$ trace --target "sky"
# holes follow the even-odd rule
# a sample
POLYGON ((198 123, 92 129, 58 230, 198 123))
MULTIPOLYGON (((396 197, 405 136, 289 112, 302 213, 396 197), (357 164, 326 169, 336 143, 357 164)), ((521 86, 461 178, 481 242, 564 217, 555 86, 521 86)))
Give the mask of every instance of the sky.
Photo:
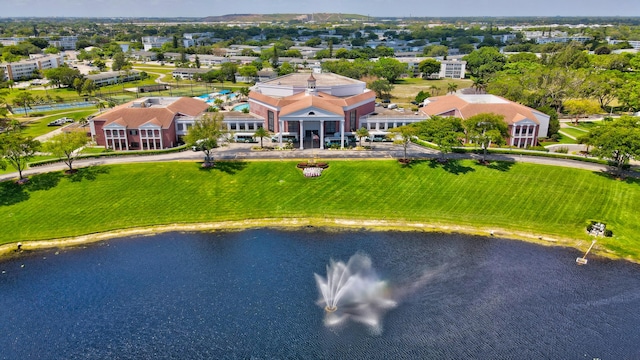
POLYGON ((357 14, 378 17, 390 16, 397 17, 444 17, 469 16, 640 16, 640 0, 463 0, 286 0, 243 0, 239 1, 223 0, 0 0, 0 17, 194 17, 198 18, 231 14, 260 14, 291 13, 306 14, 315 12, 357 14))

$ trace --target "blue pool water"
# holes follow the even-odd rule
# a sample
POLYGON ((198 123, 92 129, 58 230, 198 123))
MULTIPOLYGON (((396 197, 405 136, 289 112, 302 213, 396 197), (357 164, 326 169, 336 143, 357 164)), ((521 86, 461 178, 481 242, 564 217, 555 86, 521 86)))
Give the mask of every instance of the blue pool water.
POLYGON ((249 104, 247 103, 242 103, 244 104, 240 104, 233 107, 233 111, 236 111, 241 112, 245 109, 249 109, 249 104))

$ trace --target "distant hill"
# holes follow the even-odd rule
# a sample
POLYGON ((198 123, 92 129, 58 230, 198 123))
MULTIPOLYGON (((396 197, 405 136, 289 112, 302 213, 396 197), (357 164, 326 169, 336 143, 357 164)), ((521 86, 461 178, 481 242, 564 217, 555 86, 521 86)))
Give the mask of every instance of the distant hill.
POLYGON ((310 21, 325 22, 338 22, 348 20, 366 20, 367 16, 352 14, 322 13, 311 13, 309 14, 230 14, 219 16, 211 16, 203 18, 202 21, 209 22, 231 22, 235 21, 240 22, 280 22, 299 21, 306 22, 310 21))

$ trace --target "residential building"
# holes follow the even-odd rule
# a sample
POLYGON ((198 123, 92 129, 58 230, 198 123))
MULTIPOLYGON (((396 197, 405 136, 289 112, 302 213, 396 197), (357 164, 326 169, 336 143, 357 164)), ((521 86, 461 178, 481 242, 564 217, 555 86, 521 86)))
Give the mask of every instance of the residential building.
POLYGON ((145 51, 148 51, 153 48, 161 48, 163 44, 168 43, 172 41, 172 38, 163 37, 155 36, 145 36, 147 37, 142 37, 142 41, 143 47, 145 51))
MULTIPOLYGON (((53 36, 49 37, 41 37, 48 41, 50 46, 53 46, 63 50, 76 50, 77 36, 53 36)), ((0 43, 4 46, 16 45, 21 42, 28 40, 30 38, 24 37, 9 37, 7 38, 0 38, 0 43)))
POLYGON ((172 75, 174 79, 186 80, 190 80, 193 79, 195 74, 203 74, 208 72, 212 70, 210 69, 196 68, 177 68, 173 70, 172 75))
POLYGON ((185 135, 189 126, 208 109, 209 105, 201 100, 183 97, 148 97, 135 100, 98 115, 90 120, 91 135, 98 145, 115 150, 149 150, 171 148, 179 144, 181 136, 185 135))
POLYGON ((539 111, 494 95, 484 94, 455 94, 445 96, 431 97, 425 100, 421 112, 429 116, 450 116, 460 118, 464 120, 481 113, 490 113, 502 115, 508 126, 509 136, 507 144, 514 147, 524 148, 537 145, 539 137, 547 137, 550 116, 539 111))
POLYGON ((96 74, 91 74, 86 76, 86 78, 93 81, 95 86, 98 87, 133 81, 140 79, 140 71, 136 70, 131 70, 127 72, 122 70, 120 71, 113 71, 96 74))
POLYGON ((441 60, 441 67, 438 76, 440 78, 464 79, 466 70, 466 61, 454 60, 441 60))
POLYGON ((62 54, 56 54, 54 55, 30 55, 30 59, 11 63, 4 63, 0 64, 0 69, 2 69, 4 74, 5 80, 13 80, 13 81, 30 79, 36 76, 37 71, 56 68, 62 65, 64 61, 62 54))

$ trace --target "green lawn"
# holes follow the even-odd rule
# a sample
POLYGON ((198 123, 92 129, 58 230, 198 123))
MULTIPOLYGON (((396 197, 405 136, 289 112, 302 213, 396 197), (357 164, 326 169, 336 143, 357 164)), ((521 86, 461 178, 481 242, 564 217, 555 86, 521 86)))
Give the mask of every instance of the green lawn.
POLYGON ((86 117, 98 111, 94 108, 86 109, 74 110, 65 109, 65 111, 58 111, 58 114, 44 117, 37 120, 32 120, 24 124, 24 127, 22 131, 25 136, 29 136, 36 137, 60 128, 58 127, 50 127, 46 125, 52 121, 64 117, 72 118, 76 121, 83 117, 86 117))
POLYGON ((578 142, 577 141, 561 134, 557 134, 559 135, 558 141, 555 142, 551 141, 541 142, 541 146, 545 146, 559 144, 575 144, 578 142))
POLYGON ((589 131, 584 129, 582 129, 575 127, 561 127, 560 131, 574 137, 578 138, 585 135, 589 133, 589 131))
POLYGON ((0 243, 62 237, 131 227, 161 224, 205 222, 227 220, 301 217, 371 219, 393 219, 431 223, 507 229, 579 240, 589 240, 584 230, 589 220, 603 221, 615 232, 615 238, 599 240, 599 245, 621 255, 640 260, 640 215, 637 210, 640 199, 640 180, 617 181, 588 171, 523 163, 495 163, 487 167, 464 161, 443 167, 427 160, 403 169, 396 161, 330 161, 330 167, 318 178, 304 178, 293 162, 220 162, 214 170, 203 170, 195 162, 152 163, 85 168, 71 178, 59 172, 34 176, 28 185, 21 187, 11 182, 0 183, 0 216, 3 220, 0 243))

